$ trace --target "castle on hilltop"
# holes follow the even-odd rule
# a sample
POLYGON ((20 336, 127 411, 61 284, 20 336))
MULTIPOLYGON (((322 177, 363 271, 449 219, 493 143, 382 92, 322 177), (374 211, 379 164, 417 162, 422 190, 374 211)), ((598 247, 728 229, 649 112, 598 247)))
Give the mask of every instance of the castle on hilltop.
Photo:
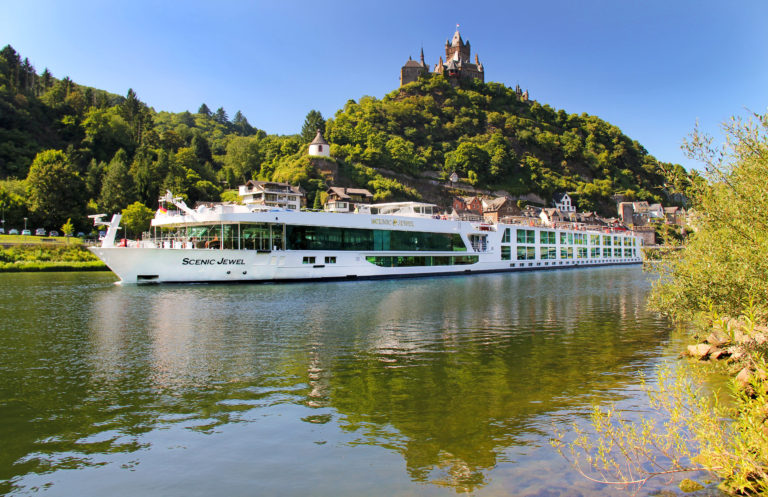
MULTIPOLYGON (((474 63, 471 62, 470 41, 463 42, 457 24, 457 29, 451 40, 446 40, 445 47, 446 57, 444 63, 442 55, 432 72, 438 74, 446 74, 454 83, 461 79, 477 79, 484 83, 484 68, 476 53, 474 63)), ((422 49, 419 63, 410 58, 401 69, 400 86, 418 80, 419 75, 431 73, 429 67, 424 60, 424 54, 422 49)))
MULTIPOLYGON (((464 42, 459 32, 458 26, 451 40, 446 40, 445 47, 445 63, 442 55, 432 71, 424 59, 424 53, 422 48, 419 61, 414 61, 411 57, 401 69, 400 78, 400 86, 417 81, 420 75, 435 74, 445 74, 454 86, 462 79, 476 79, 484 83, 485 79, 484 67, 475 53, 474 63, 470 62, 471 58, 471 50, 469 41, 464 42)), ((519 100, 526 102, 530 99, 528 90, 523 91, 518 84, 515 89, 515 93, 519 100)))

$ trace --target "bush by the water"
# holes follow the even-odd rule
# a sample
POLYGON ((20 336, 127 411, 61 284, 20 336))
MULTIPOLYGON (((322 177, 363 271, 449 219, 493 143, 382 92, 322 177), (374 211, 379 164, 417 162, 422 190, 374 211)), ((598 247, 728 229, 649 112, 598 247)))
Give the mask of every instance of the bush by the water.
POLYGON ((31 246, 17 245, 6 248, 0 248, 0 271, 5 272, 36 271, 61 271, 84 270, 102 270, 107 268, 97 257, 82 246, 74 246, 56 247, 40 245, 31 246))

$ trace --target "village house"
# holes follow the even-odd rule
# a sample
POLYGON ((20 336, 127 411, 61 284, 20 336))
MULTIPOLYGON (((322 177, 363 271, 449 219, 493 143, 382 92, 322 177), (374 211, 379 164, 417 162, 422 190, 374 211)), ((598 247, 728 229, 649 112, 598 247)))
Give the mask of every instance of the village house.
POLYGON ((459 219, 467 221, 483 221, 483 207, 481 199, 475 196, 471 196, 469 197, 454 197, 452 204, 452 210, 450 217, 455 219, 459 219))
POLYGON ((541 210, 540 217, 543 226, 552 227, 556 227, 562 225, 564 219, 562 214, 559 209, 555 208, 545 208, 541 210))
POLYGON ((483 211, 483 206, 482 202, 480 198, 476 196, 472 196, 468 197, 454 197, 452 205, 453 209, 457 211, 469 211, 474 213, 478 215, 482 215, 483 211))
POLYGON ((656 245, 656 232, 654 226, 635 226, 631 231, 633 235, 637 236, 641 239, 644 246, 651 246, 656 245))
POLYGON ((534 206, 528 205, 521 210, 519 208, 517 213, 507 216, 501 217, 499 221, 508 224, 520 224, 532 226, 538 226, 542 225, 541 214, 542 208, 534 206))
POLYGON ((287 183, 260 181, 250 180, 244 185, 239 186, 239 194, 245 204, 263 205, 267 207, 278 208, 290 210, 299 210, 306 205, 306 201, 303 190, 297 186, 293 186, 287 183))
POLYGON ((673 224, 678 226, 682 226, 685 224, 686 212, 684 208, 675 206, 671 207, 664 207, 665 220, 669 224, 673 224))
POLYGON ((484 219, 489 222, 498 223, 503 218, 513 216, 518 214, 521 212, 515 201, 507 197, 498 197, 493 199, 482 200, 483 209, 482 210, 484 219))
POLYGON ((641 201, 637 202, 621 202, 618 206, 619 217, 625 225, 640 226, 645 226, 651 223, 658 222, 665 222, 665 211, 660 203, 650 204, 646 201, 641 201))
POLYGON ((571 197, 567 193, 564 192, 560 193, 555 193, 553 197, 553 201, 554 207, 563 213, 572 212, 576 212, 576 207, 573 205, 571 197))
POLYGON ((328 196, 323 209, 328 212, 354 212, 359 204, 371 204, 373 199, 373 194, 366 189, 356 188, 330 187, 327 191, 328 196))

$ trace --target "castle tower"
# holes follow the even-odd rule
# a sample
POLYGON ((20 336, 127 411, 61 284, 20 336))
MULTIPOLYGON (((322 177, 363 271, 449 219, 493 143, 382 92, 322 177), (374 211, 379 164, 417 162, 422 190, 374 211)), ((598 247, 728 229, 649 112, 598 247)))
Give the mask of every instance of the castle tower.
POLYGON ((429 73, 429 66, 425 63, 424 58, 423 47, 421 50, 419 62, 413 61, 411 57, 401 69, 400 82, 400 87, 411 82, 417 81, 420 75, 429 73))
POLYGON ((330 148, 329 144, 325 141, 322 135, 320 130, 318 128, 316 136, 310 144, 309 147, 308 155, 313 156, 319 156, 330 157, 330 148))
POLYGON ((470 53, 471 53, 469 40, 465 43, 464 43, 458 30, 458 25, 451 41, 446 40, 446 61, 453 59, 459 61, 466 62, 470 62, 470 53))

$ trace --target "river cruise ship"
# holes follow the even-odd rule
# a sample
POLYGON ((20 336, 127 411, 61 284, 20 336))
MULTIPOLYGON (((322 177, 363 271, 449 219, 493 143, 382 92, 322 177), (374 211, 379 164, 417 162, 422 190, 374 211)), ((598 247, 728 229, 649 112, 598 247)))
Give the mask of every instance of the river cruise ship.
POLYGON ((437 214, 436 205, 415 202, 373 204, 349 213, 298 211, 261 206, 216 204, 192 209, 168 193, 151 223, 151 231, 138 241, 116 240, 121 216, 116 214, 110 222, 94 220, 108 228, 101 245, 90 249, 125 283, 254 282, 365 279, 555 269, 574 267, 641 263, 640 239, 627 233, 551 228, 530 225, 477 222, 446 218, 437 214))

